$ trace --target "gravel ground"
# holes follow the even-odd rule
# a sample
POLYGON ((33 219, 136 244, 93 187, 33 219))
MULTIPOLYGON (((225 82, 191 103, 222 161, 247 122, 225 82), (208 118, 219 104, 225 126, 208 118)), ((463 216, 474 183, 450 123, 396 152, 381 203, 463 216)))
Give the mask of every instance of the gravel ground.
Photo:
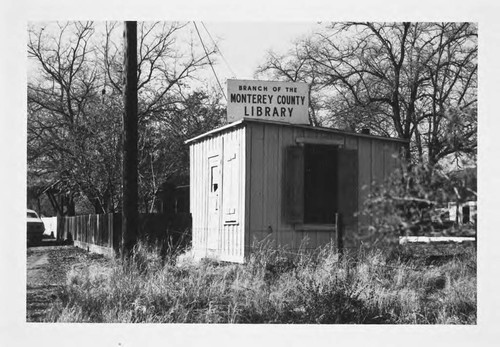
POLYGON ((70 246, 51 246, 47 247, 40 247, 28 248, 27 253, 27 278, 26 311, 26 322, 41 322, 45 321, 47 310, 51 304, 57 301, 62 287, 66 284, 67 272, 74 266, 88 266, 94 263, 107 262, 110 261, 101 255, 90 253, 76 247, 70 246))

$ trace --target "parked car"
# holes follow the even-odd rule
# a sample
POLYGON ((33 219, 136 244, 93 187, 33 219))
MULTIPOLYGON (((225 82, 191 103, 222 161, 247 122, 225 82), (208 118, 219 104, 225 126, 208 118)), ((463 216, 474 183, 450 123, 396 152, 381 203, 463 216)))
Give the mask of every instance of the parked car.
POLYGON ((28 242, 39 242, 42 240, 45 229, 43 222, 40 218, 35 211, 28 209, 27 212, 27 238, 28 242))

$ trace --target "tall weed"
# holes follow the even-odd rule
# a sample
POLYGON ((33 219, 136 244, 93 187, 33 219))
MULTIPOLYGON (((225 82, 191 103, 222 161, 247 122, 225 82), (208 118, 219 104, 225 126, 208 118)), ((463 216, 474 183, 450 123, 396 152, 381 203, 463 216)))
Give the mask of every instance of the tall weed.
POLYGON ((49 320, 61 322, 165 322, 216 323, 316 323, 339 324, 359 323, 412 324, 476 324, 476 269, 475 253, 472 249, 439 265, 428 265, 417 257, 397 257, 378 251, 373 251, 346 256, 340 261, 331 244, 315 253, 292 255, 282 249, 276 249, 261 243, 245 265, 220 263, 209 261, 176 263, 174 258, 164 262, 154 249, 140 244, 129 261, 114 260, 105 268, 75 268, 68 275, 68 282, 59 302, 52 309, 49 320))

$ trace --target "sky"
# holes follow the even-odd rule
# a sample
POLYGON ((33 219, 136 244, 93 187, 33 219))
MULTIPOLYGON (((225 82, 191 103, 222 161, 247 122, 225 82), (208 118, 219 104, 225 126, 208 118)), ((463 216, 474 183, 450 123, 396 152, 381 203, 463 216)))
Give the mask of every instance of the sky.
MULTIPOLYGON (((266 54, 269 50, 273 50, 278 53, 282 53, 293 47, 293 43, 297 39, 305 37, 314 32, 315 29, 319 28, 319 24, 312 22, 222 22, 203 22, 218 46, 230 68, 228 68, 225 61, 220 57, 215 69, 221 81, 229 78, 244 79, 253 79, 255 71, 259 65, 264 62, 266 54), (231 76, 233 71, 236 76, 231 76)), ((206 37, 210 43, 210 38, 202 25, 198 21, 197 24, 204 41, 206 37)))
MULTIPOLYGON (((181 30, 178 34, 185 49, 191 38, 197 47, 198 54, 202 54, 202 47, 196 30, 196 26, 206 47, 213 47, 215 41, 220 53, 212 57, 214 69, 225 94, 227 90, 226 79, 241 79, 248 80, 255 79, 254 73, 260 64, 264 63, 267 53, 271 50, 277 53, 285 53, 294 46, 296 40, 307 37, 319 29, 322 25, 315 21, 275 22, 266 21, 260 22, 243 21, 239 22, 217 21, 189 21, 186 27, 181 30)), ((211 67, 207 66, 196 73, 203 82, 191 81, 193 90, 204 85, 210 88, 219 88, 211 67)), ((47 26, 44 33, 58 36, 58 30, 53 21, 45 22, 32 21, 28 24, 36 26, 47 26)), ((32 59, 28 59, 28 78, 37 75, 34 69, 38 64, 32 59)), ((94 24, 97 31, 94 37, 101 37, 104 32, 104 22, 98 21, 94 24)), ((117 45, 121 44, 121 28, 120 23, 114 36, 117 45)))
MULTIPOLYGON (((276 22, 250 22, 196 21, 196 26, 205 45, 213 47, 214 40, 220 52, 215 58, 214 69, 225 95, 227 92, 227 79, 251 80, 256 79, 255 73, 259 65, 264 64, 267 53, 271 50, 276 53, 285 53, 294 46, 295 41, 307 37, 319 29, 321 25, 314 21, 276 22)), ((220 89, 211 67, 207 67, 199 73, 208 88, 220 89)), ((188 31, 196 44, 200 43, 193 22, 190 22, 188 31)))

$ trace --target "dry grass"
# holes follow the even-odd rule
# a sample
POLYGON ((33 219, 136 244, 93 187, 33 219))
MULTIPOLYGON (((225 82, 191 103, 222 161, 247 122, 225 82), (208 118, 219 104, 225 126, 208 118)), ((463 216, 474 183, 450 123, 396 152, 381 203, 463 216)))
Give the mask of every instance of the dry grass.
POLYGON ((222 264, 206 261, 197 264, 184 261, 177 264, 172 259, 162 260, 154 249, 140 245, 134 258, 127 262, 113 261, 107 267, 75 268, 69 273, 67 285, 61 299, 53 306, 49 316, 49 321, 66 322, 180 322, 211 323, 357 323, 412 324, 476 324, 476 255, 474 249, 465 249, 460 256, 447 257, 440 263, 428 264, 428 257, 419 257, 409 252, 384 253, 376 251, 356 255, 339 262, 331 246, 327 246, 314 256, 286 257, 284 252, 262 247, 251 257, 246 265, 222 264))

